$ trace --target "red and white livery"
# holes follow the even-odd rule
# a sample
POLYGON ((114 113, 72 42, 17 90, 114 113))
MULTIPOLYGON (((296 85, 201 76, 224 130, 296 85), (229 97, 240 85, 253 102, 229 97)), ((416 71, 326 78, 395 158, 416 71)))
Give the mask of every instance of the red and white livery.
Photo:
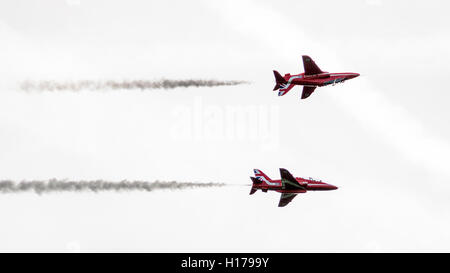
POLYGON ((278 90, 278 95, 282 96, 289 92, 295 85, 300 85, 304 86, 302 94, 301 99, 305 99, 309 97, 315 90, 318 87, 326 86, 331 84, 334 85, 359 76, 359 73, 335 73, 323 72, 309 56, 304 55, 302 56, 304 69, 305 72, 297 75, 285 74, 283 78, 280 73, 275 70, 273 71, 275 76, 276 84, 273 90, 278 90))
POLYGON ((322 182, 322 181, 309 178, 296 177, 292 176, 289 171, 281 167, 280 170, 281 180, 272 180, 265 174, 261 170, 255 169, 254 170, 255 177, 250 177, 253 183, 251 188, 250 195, 255 193, 257 190, 261 190, 264 192, 271 190, 276 191, 282 193, 279 203, 278 207, 284 207, 295 198, 297 194, 301 193, 305 193, 308 191, 321 191, 336 190, 337 188, 336 186, 322 182))

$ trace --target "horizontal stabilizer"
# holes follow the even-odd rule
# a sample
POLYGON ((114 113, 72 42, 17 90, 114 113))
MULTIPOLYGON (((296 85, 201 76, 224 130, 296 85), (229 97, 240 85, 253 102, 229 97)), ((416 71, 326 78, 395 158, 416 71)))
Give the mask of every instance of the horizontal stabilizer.
POLYGON ((286 80, 279 74, 280 73, 274 70, 274 74, 276 82, 275 86, 273 90, 273 91, 278 90, 281 86, 281 84, 285 84, 286 82, 286 80))
POLYGON ((287 82, 281 75, 280 73, 274 70, 273 72, 275 77, 276 83, 275 87, 274 87, 273 91, 278 90, 281 86, 282 84, 286 84, 287 82))
POLYGON ((273 71, 275 77, 276 83, 282 83, 284 84, 288 82, 281 76, 281 75, 278 71, 274 70, 273 71))
POLYGON ((253 183, 256 184, 261 184, 262 182, 262 181, 254 177, 250 177, 253 183))

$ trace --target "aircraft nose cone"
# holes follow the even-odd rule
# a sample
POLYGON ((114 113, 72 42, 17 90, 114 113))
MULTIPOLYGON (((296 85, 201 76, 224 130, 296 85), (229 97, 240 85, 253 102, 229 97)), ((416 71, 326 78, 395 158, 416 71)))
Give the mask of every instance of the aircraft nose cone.
POLYGON ((332 190, 336 190, 339 188, 337 186, 331 185, 330 184, 330 189, 332 190))
POLYGON ((347 80, 355 78, 361 75, 358 73, 350 73, 344 78, 347 80))

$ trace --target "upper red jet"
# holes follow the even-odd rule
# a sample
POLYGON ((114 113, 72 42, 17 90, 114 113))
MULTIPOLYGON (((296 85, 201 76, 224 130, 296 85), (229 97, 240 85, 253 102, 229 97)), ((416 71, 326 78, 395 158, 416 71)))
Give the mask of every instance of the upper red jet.
POLYGON ((255 193, 259 189, 266 193, 269 190, 273 190, 282 193, 279 203, 278 207, 283 207, 293 200, 298 193, 305 193, 308 191, 319 191, 336 190, 337 188, 336 186, 319 181, 311 178, 307 179, 306 178, 296 177, 292 176, 289 171, 281 167, 280 170, 281 180, 273 180, 271 179, 261 171, 257 169, 253 169, 256 177, 250 177, 253 183, 251 188, 250 195, 255 193))
POLYGON ((293 75, 287 74, 283 77, 277 71, 273 71, 275 76, 276 84, 273 90, 279 90, 278 95, 283 96, 289 91, 296 85, 302 85, 304 86, 302 94, 301 99, 305 99, 309 97, 314 91, 318 87, 326 86, 326 85, 339 83, 359 76, 359 73, 335 73, 323 72, 315 63, 309 56, 303 55, 302 57, 305 72, 297 75, 293 75))

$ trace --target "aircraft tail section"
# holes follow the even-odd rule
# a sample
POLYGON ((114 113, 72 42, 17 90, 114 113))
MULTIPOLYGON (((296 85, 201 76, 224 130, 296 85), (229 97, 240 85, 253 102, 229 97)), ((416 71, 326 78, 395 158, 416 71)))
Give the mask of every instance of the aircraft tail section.
POLYGON ((251 195, 254 194, 257 190, 257 189, 256 185, 264 183, 262 181, 254 177, 250 177, 253 183, 252 182, 252 187, 249 194, 251 195))
POLYGON ((269 182, 270 184, 271 179, 265 174, 260 170, 258 169, 254 169, 254 172, 256 179, 262 182, 268 183, 266 182, 269 182))
POLYGON ((260 184, 262 183, 262 181, 254 177, 250 177, 253 183, 253 185, 260 184))
POLYGON ((281 86, 282 84, 286 84, 287 82, 281 75, 278 71, 275 70, 273 71, 274 73, 276 84, 273 90, 273 91, 278 90, 281 86))

